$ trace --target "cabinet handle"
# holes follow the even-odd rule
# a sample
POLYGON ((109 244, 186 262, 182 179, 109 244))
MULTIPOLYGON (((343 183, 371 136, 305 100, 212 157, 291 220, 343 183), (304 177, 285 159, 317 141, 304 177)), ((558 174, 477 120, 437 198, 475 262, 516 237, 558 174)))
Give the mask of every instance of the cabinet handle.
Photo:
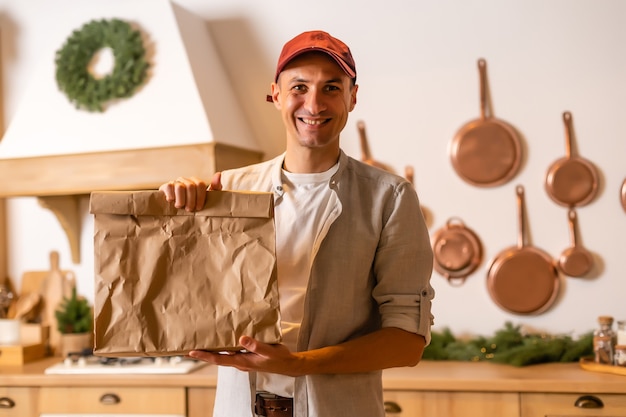
POLYGON ((120 397, 116 394, 112 393, 104 393, 100 398, 100 402, 104 405, 115 405, 120 403, 121 401, 120 397))
POLYGON ((575 402, 575 406, 579 408, 592 408, 596 409, 605 407, 600 398, 590 395, 585 395, 578 398, 575 402))
POLYGON ((402 410, 400 406, 395 402, 391 401, 385 401, 384 403, 384 407, 385 413, 392 414, 398 414, 402 412, 402 410))
POLYGON ((15 403, 11 398, 7 397, 0 397, 0 409, 10 409, 14 407, 15 407, 15 403))

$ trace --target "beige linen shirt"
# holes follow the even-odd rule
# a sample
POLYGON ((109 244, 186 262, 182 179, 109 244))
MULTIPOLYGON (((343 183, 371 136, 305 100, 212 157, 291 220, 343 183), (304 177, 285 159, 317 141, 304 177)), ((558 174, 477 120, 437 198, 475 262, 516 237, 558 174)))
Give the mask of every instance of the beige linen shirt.
MULTIPOLYGON (((314 245, 314 257, 305 300, 304 314, 297 345, 298 352, 342 343, 385 327, 395 327, 424 336, 429 343, 432 320, 431 307, 434 291, 430 283, 433 259, 429 236, 414 187, 405 179, 362 163, 341 152, 338 170, 327 185, 339 196, 334 208, 336 218, 331 224, 327 224, 314 245)), ((360 373, 309 375, 295 378, 294 415, 298 417, 385 417, 382 390, 382 371, 360 373)), ((214 417, 254 417, 253 406, 256 376, 231 368, 219 367, 214 417)), ((249 190, 274 192, 276 202, 283 196, 281 169, 285 154, 270 161, 221 173, 224 190, 249 190)))

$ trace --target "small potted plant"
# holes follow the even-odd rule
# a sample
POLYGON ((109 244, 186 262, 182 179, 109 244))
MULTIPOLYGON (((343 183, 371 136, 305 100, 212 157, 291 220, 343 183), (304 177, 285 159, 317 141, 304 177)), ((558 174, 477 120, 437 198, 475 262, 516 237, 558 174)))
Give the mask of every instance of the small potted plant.
POLYGON ((78 297, 76 288, 74 286, 70 297, 64 297, 58 308, 55 312, 55 316, 57 320, 57 328, 61 335, 60 345, 62 356, 66 356, 70 353, 81 352, 86 349, 92 349, 93 313, 88 301, 83 297, 78 297))

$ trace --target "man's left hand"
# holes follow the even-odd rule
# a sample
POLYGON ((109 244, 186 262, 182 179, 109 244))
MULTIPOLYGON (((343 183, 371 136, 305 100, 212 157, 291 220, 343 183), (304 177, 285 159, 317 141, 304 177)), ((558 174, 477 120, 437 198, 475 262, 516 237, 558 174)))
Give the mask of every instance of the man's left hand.
POLYGON ((299 376, 298 369, 299 357, 291 352, 285 345, 279 344, 266 344, 248 336, 242 336, 239 340, 240 345, 247 351, 243 352, 237 352, 217 353, 198 350, 191 351, 188 355, 192 358, 204 361, 214 365, 234 367, 242 371, 254 371, 281 374, 292 376, 299 376))

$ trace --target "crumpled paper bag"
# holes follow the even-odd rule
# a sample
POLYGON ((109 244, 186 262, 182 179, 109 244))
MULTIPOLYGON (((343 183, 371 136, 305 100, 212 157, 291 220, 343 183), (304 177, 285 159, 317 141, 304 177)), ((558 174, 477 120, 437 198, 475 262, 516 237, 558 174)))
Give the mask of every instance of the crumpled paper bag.
POLYGON ((238 340, 241 335, 248 335, 267 343, 281 342, 279 302, 277 287, 273 198, 271 193, 212 191, 207 194, 207 202, 202 210, 194 212, 174 208, 159 191, 140 191, 118 192, 92 192, 90 200, 90 211, 94 216, 95 277, 94 324, 94 354, 104 356, 166 356, 185 355, 191 350, 229 351, 240 350, 238 340))

